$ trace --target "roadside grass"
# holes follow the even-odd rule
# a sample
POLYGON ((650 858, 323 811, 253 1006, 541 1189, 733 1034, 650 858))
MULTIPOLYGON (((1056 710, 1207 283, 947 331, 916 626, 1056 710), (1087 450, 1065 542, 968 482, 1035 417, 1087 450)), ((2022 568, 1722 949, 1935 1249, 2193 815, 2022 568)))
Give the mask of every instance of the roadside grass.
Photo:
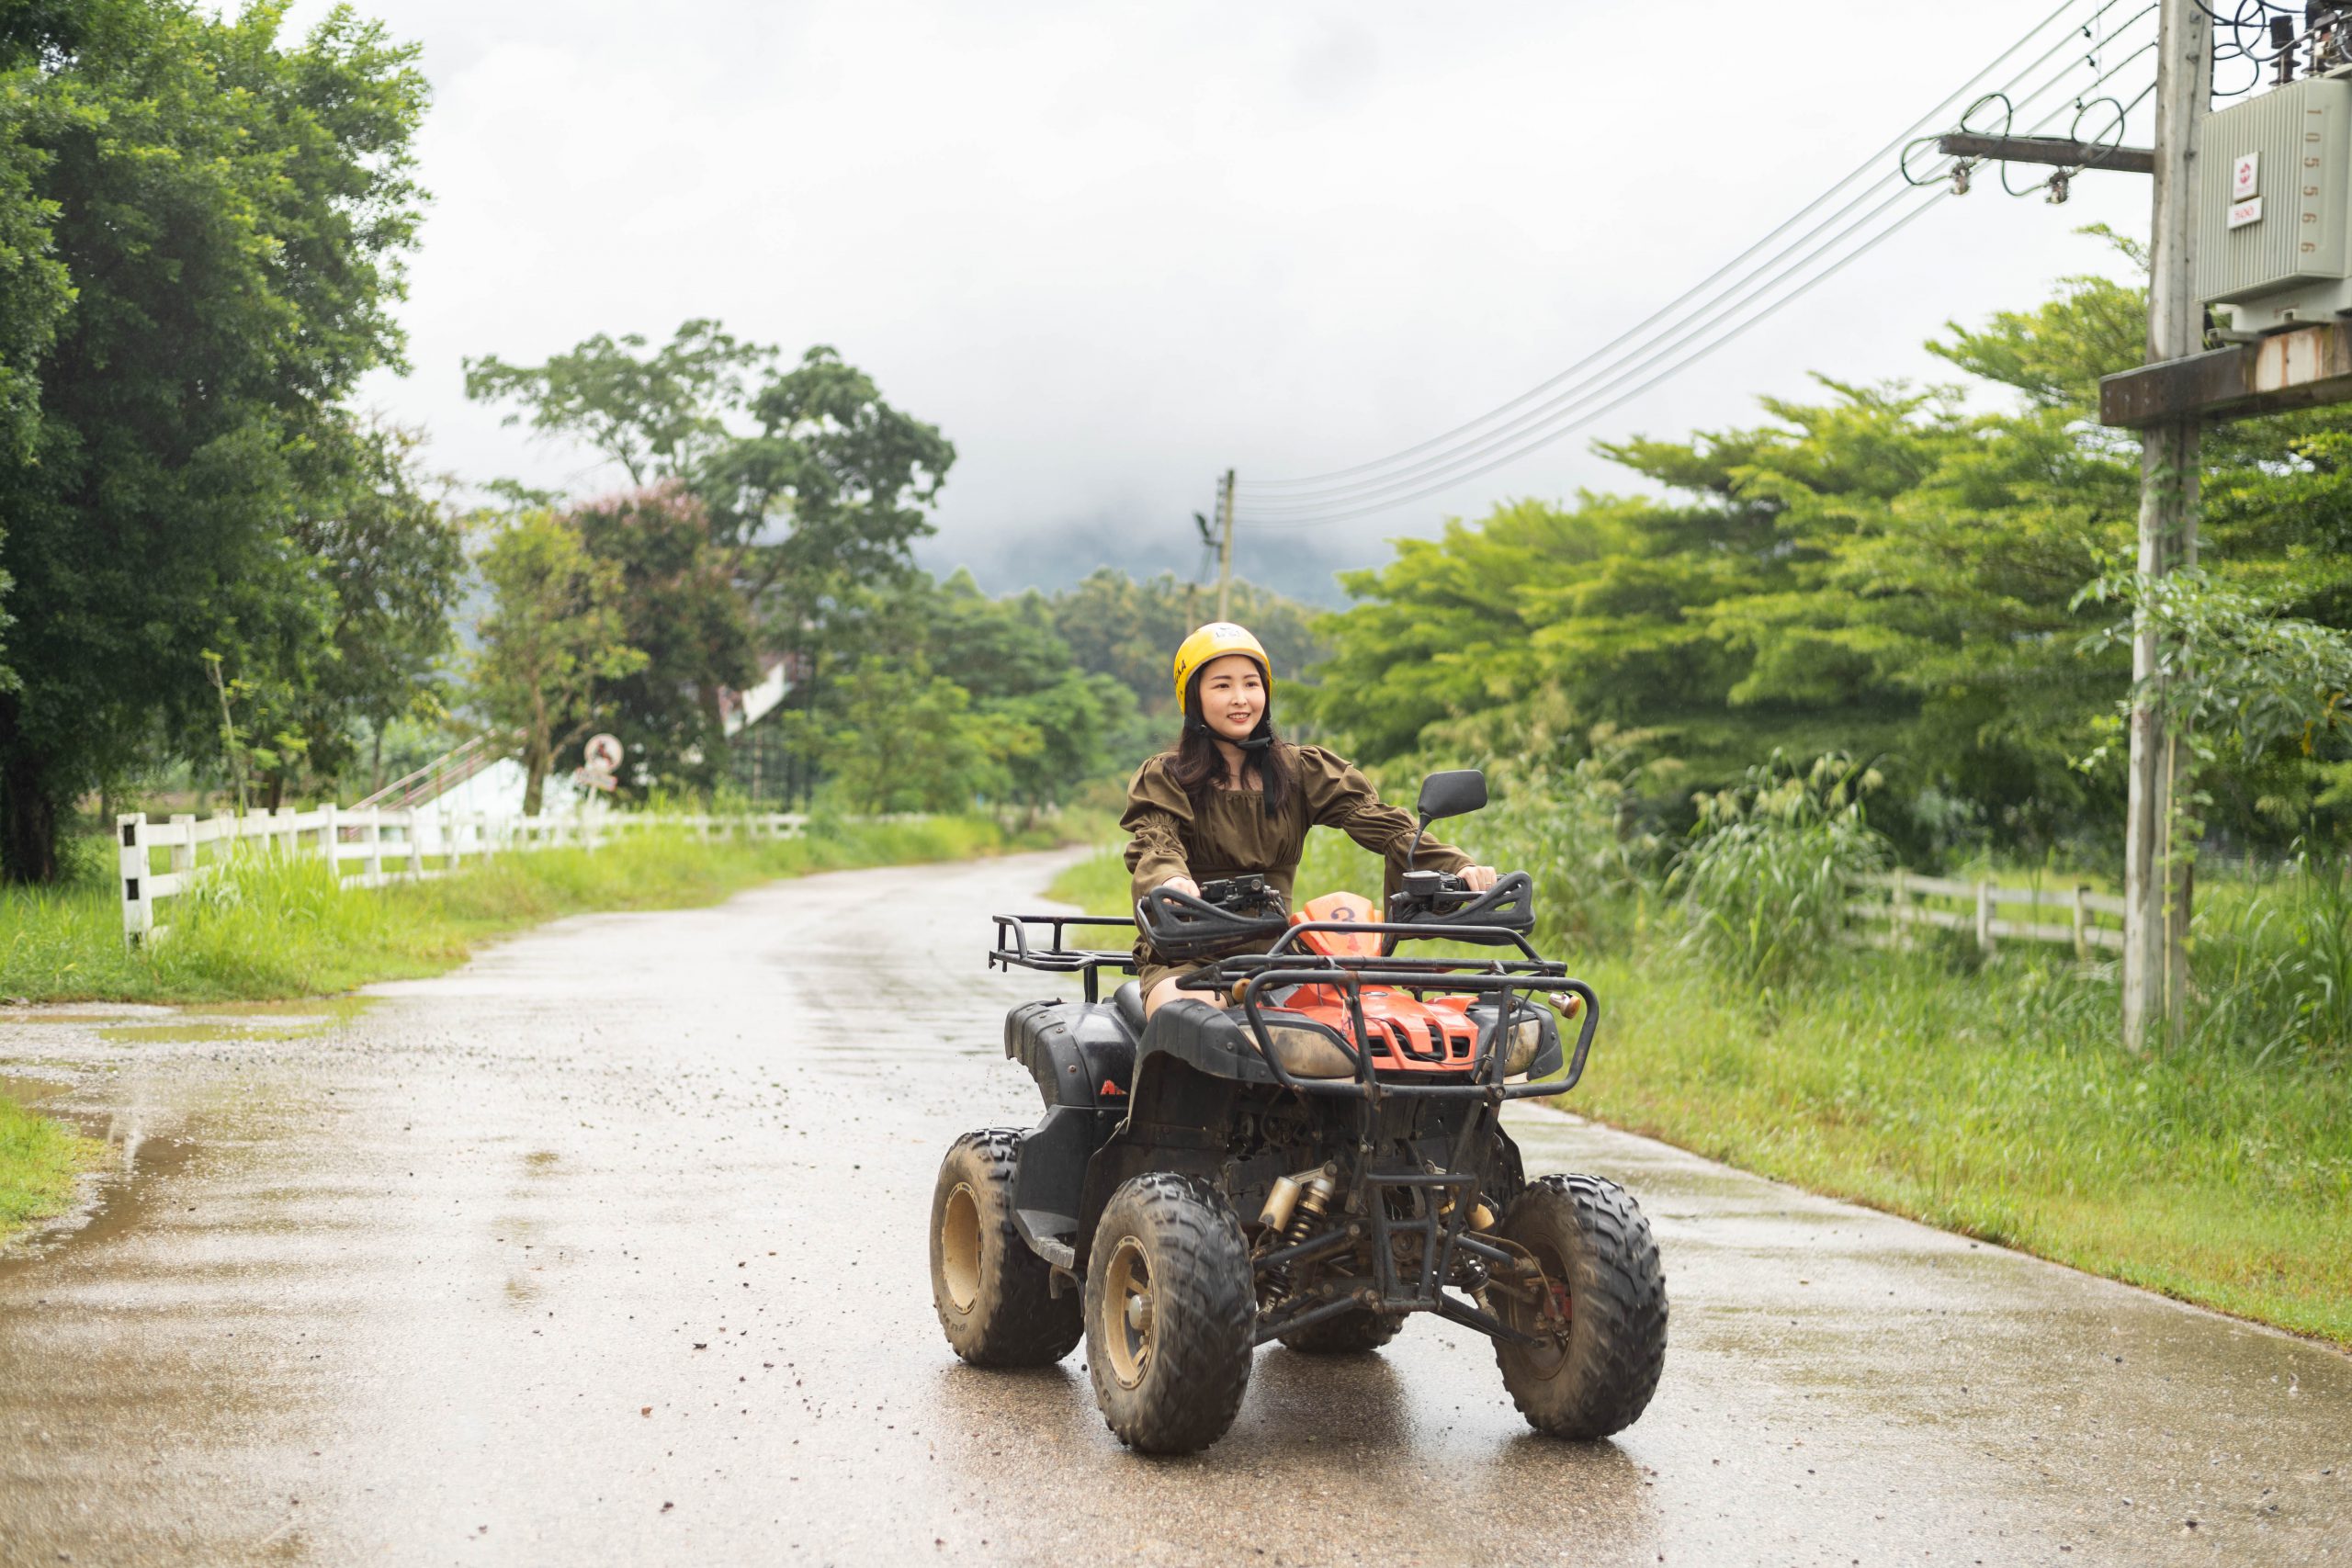
POLYGON ((102 1161, 107 1148, 101 1141, 82 1135, 64 1122, 42 1116, 0 1097, 0 1243, 19 1227, 64 1211, 72 1200, 75 1179, 102 1161))
MULTIPOLYGON (((1741 985, 1681 946, 1654 908, 1628 900, 1590 942, 1572 943, 1552 931, 1538 940, 1597 987, 1604 1022, 1583 1083, 1565 1104, 1580 1112, 1760 1174, 2007 1246, 2216 1309, 2352 1347, 2352 1079, 2341 1053, 2298 1044, 2288 1025, 2340 995, 2321 958, 2335 892, 2308 882, 2298 894, 2258 907, 2255 888, 2217 889, 2199 972, 2211 976, 2199 1026, 2188 1045, 2134 1060, 2120 1047, 2112 970, 2078 967, 2062 948, 2009 947, 1986 965, 1964 938, 1898 953, 1838 950, 1784 987, 1741 985)), ((1333 834, 1315 833, 1297 881, 1301 898, 1338 886, 1377 892, 1378 864, 1333 834)), ((1126 909, 1126 876, 1115 850, 1080 863, 1056 883, 1052 896, 1108 914, 1126 909)))

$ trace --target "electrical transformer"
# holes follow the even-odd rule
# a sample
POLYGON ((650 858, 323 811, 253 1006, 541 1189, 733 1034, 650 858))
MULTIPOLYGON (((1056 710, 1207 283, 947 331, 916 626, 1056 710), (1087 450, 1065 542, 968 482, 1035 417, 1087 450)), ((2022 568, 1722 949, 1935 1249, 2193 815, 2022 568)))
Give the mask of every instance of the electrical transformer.
POLYGON ((2352 78, 2330 75, 2296 81, 2205 117, 2199 131, 2195 289, 2228 338, 2244 340, 2282 329, 2352 316, 2352 252, 2347 252, 2346 210, 2352 204, 2352 78))

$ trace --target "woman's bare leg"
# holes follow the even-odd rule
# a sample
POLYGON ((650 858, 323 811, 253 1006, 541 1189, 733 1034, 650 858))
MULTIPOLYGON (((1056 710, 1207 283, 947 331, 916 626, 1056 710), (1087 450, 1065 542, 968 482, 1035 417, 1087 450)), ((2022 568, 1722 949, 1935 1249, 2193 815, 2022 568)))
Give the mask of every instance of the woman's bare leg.
POLYGON ((1145 999, 1145 1010, 1147 1019, 1168 1002, 1182 998, 1191 998, 1222 1008, 1228 1004, 1223 993, 1202 990, 1186 991, 1179 988, 1178 981, 1181 976, 1172 975, 1165 977, 1153 987, 1145 999))

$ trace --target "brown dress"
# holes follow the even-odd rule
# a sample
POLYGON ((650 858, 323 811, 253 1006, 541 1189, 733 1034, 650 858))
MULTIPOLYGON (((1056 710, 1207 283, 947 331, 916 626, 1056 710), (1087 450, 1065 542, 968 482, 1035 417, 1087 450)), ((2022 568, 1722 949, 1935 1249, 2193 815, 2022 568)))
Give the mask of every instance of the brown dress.
MULTIPOLYGON (((1382 804, 1370 783, 1351 763, 1321 747, 1282 745, 1298 785, 1279 817, 1265 814, 1262 792, 1254 788, 1214 791, 1199 813, 1168 773, 1173 754, 1163 753, 1145 761, 1132 782, 1121 826, 1132 835, 1125 854, 1134 900, 1181 874, 1198 884, 1243 874, 1262 874, 1290 902, 1295 873, 1310 826, 1332 827, 1386 861, 1382 908, 1406 869, 1460 871, 1474 863, 1466 854, 1432 839, 1424 839, 1409 868, 1405 860, 1419 826, 1408 811, 1382 804)), ((1139 935, 1135 949, 1145 996, 1163 978, 1197 964, 1175 965, 1162 960, 1139 935)))

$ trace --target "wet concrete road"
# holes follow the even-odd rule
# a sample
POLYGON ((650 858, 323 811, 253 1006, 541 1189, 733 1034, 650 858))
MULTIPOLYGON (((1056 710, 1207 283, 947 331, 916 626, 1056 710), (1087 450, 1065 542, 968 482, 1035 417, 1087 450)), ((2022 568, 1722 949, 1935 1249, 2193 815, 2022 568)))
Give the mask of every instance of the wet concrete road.
POLYGON ((1103 1429, 1080 1364, 1016 1375, 967 1370, 947 1352, 928 1305, 923 1231, 935 1161, 957 1132, 1035 1117, 1027 1077, 1000 1055, 1003 1008, 1051 984, 979 971, 987 910, 1031 906, 1056 861, 1035 859, 852 874, 777 886, 711 911, 582 918, 542 930, 442 980, 385 987, 368 1006, 190 1018, 126 1014, 0 1019, 0 1075, 109 1130, 133 1170, 85 1230, 0 1266, 0 1562, 529 1564, 825 1562, 2280 1563, 2352 1562, 2352 1359, 2046 1265, 1781 1188, 1546 1111, 1519 1118, 1530 1170, 1591 1169, 1627 1182, 1657 1226, 1674 1304, 1668 1374, 1646 1417, 1614 1444, 1572 1448, 1532 1437, 1510 1407, 1484 1342, 1424 1317, 1382 1356, 1340 1364, 1263 1350, 1234 1433, 1202 1457, 1136 1460, 1103 1429))

